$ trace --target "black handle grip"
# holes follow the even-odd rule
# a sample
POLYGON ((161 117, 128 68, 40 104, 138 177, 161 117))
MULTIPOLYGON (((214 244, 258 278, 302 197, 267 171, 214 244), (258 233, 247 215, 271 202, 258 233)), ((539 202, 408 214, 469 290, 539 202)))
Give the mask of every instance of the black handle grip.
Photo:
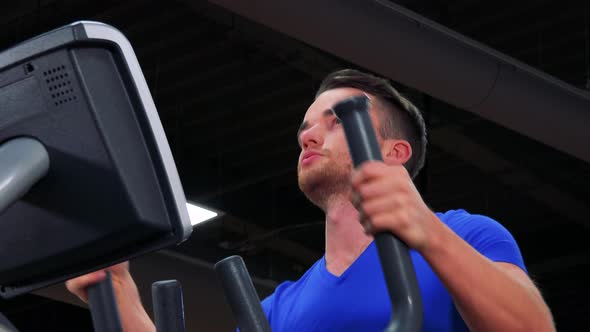
POLYGON ((240 256, 230 256, 216 263, 214 267, 222 283, 227 300, 241 332, 271 332, 270 326, 261 306, 260 301, 243 260, 240 256))
POLYGON ((107 278, 98 283, 88 287, 88 295, 94 331, 99 332, 123 332, 115 296, 111 278, 110 272, 107 272, 107 278))
MULTIPOLYGON (((412 262, 406 245, 390 233, 379 233, 374 236, 394 313, 386 331, 411 332, 417 332, 421 330, 423 312, 421 296, 412 262)), ((349 98, 337 103, 332 109, 335 115, 341 120, 349 148, 353 165, 357 167, 367 160, 383 160, 368 110, 368 97, 363 95, 349 98)))
POLYGON ((176 280, 155 281, 152 285, 152 298, 155 322, 157 332, 184 332, 185 328, 184 311, 182 289, 180 283, 176 280))

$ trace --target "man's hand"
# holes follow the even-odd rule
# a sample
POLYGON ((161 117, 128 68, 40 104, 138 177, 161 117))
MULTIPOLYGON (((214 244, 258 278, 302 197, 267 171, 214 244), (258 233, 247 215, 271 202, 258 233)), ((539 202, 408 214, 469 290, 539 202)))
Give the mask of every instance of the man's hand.
POLYGON ((555 331, 550 311, 534 284, 521 269, 509 263, 493 262, 478 252, 450 229, 446 227, 426 205, 419 194, 406 170, 401 166, 389 166, 382 162, 366 162, 352 175, 353 203, 359 211, 361 223, 364 227, 366 232, 371 234, 383 231, 391 232, 410 247, 418 250, 449 291, 463 319, 471 331, 555 331))
POLYGON ((92 285, 98 283, 106 278, 106 271, 110 271, 116 299, 124 331, 129 332, 136 332, 155 331, 155 327, 142 305, 139 293, 136 285, 129 271, 129 262, 124 262, 105 269, 93 272, 70 280, 66 282, 67 289, 82 300, 87 303, 88 299, 87 288, 92 285))
POLYGON ((88 303, 88 298, 87 289, 88 287, 98 283, 106 278, 106 272, 110 270, 113 286, 122 284, 132 278, 131 277, 129 271, 129 262, 124 262, 105 269, 99 270, 67 281, 66 284, 67 289, 86 303, 88 303))
POLYGON ((370 161, 362 164, 354 173, 351 180, 353 192, 351 200, 359 211, 361 223, 367 233, 373 234, 384 231, 391 232, 410 247, 419 251, 425 250, 430 242, 432 228, 431 223, 437 219, 433 212, 429 209, 422 199, 406 169, 402 166, 393 166, 377 161, 370 161))

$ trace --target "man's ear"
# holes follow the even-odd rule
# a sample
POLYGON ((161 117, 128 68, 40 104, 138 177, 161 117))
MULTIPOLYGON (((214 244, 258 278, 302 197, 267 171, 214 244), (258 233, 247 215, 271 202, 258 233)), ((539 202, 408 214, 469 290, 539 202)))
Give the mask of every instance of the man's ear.
POLYGON ((410 143, 404 140, 394 139, 385 139, 382 143, 382 156, 385 163, 389 165, 403 165, 411 158, 412 154, 412 149, 410 143))

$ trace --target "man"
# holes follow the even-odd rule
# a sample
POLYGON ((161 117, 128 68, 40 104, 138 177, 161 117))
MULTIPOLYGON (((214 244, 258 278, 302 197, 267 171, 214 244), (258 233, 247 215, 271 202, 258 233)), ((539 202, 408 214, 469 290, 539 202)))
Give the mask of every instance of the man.
MULTIPOLYGON (((424 304, 423 331, 555 331, 551 315, 539 292, 527 275, 519 249, 509 232, 492 219, 460 210, 438 213, 432 212, 423 201, 411 180, 423 166, 426 149, 426 136, 424 122, 418 110, 385 80, 353 70, 343 70, 331 74, 323 81, 315 100, 306 113, 298 134, 298 140, 301 150, 298 167, 299 187, 310 200, 326 214, 326 253, 296 282, 286 282, 279 285, 273 294, 262 302, 273 331, 381 331, 388 324, 391 308, 372 235, 381 231, 392 232, 409 246, 424 304), (349 97, 364 94, 369 97, 371 118, 376 129, 384 162, 367 162, 353 172, 342 127, 330 109, 338 102, 349 97)), ((137 326, 153 328, 140 303, 134 283, 125 266, 118 266, 112 271, 124 326, 130 332, 137 326)), ((83 299, 85 286, 104 278, 103 271, 68 281, 68 288, 83 299)))

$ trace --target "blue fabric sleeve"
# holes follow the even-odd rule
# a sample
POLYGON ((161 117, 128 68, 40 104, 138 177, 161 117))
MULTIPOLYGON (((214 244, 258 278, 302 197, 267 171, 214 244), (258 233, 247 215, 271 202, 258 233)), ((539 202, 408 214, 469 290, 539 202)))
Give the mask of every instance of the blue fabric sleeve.
POLYGON ((479 252, 491 260, 497 262, 504 262, 513 264, 519 267, 524 271, 528 273, 526 268, 519 248, 512 234, 502 225, 493 219, 483 215, 471 214, 463 211, 448 221, 448 225, 452 228, 466 241, 479 252))
POLYGON ((266 316, 270 324, 270 319, 271 315, 272 305, 274 297, 275 294, 273 293, 264 299, 261 303, 265 316, 266 316))

